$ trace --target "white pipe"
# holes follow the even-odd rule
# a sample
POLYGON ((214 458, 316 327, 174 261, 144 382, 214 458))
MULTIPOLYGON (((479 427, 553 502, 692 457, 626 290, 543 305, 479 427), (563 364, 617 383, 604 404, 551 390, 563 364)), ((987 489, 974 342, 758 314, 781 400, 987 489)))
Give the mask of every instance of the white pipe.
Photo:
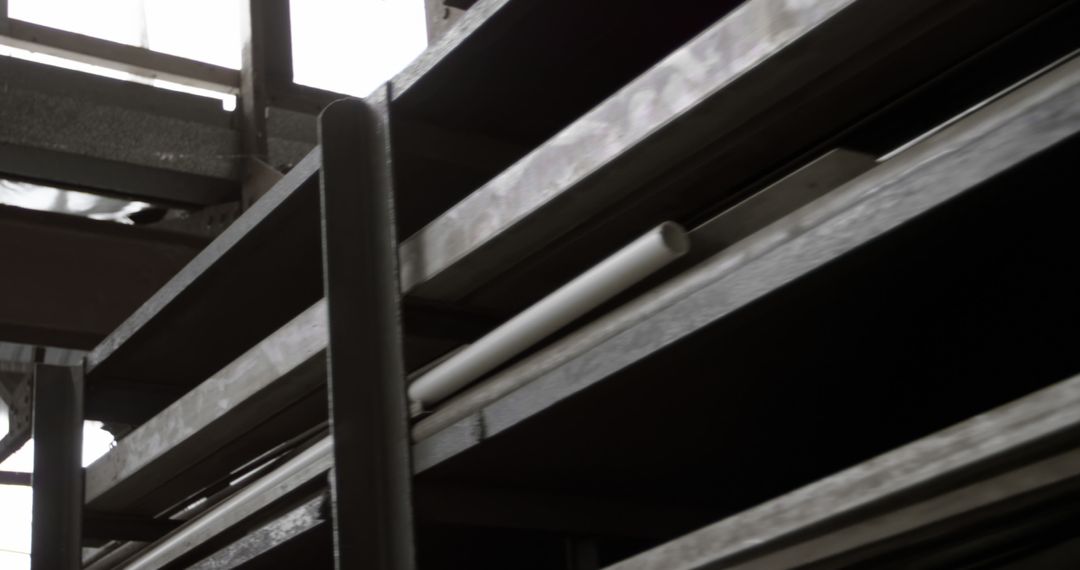
POLYGON ((433 404, 449 396, 529 347, 686 253, 689 248, 689 238, 682 227, 672 222, 665 222, 628 245, 508 321, 413 382, 408 389, 409 398, 423 405, 433 404))

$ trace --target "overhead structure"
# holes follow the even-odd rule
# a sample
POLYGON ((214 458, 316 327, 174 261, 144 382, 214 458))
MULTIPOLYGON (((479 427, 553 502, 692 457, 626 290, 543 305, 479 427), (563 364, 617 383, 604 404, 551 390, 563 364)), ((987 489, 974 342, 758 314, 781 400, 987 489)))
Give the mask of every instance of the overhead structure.
MULTIPOLYGON (((34 542, 85 546, 80 562, 35 561, 35 568, 354 568, 623 570, 829 567, 1058 568, 1079 557, 1080 309, 1072 183, 1080 124, 1080 1, 682 0, 664 5, 608 0, 427 0, 430 46, 413 63, 363 100, 293 84, 287 1, 247 2, 245 65, 237 74, 174 58, 0 18, 0 43, 36 42, 44 51, 239 92, 243 102, 231 114, 194 97, 14 60, 0 62, 11 88, 0 104, 0 176, 144 201, 185 215, 128 226, 1 208, 0 231, 19 247, 0 295, 0 341, 89 349, 79 367, 0 365, 0 393, 23 440, 31 411, 44 462, 69 471, 74 416, 106 422, 121 438, 85 471, 80 502, 41 494, 34 542), (85 402, 65 416, 58 389, 66 385, 85 402), (56 105, 75 110, 72 130, 47 112, 56 105), (50 540, 46 520, 77 522, 50 540), (88 264, 30 263, 63 255, 88 264), (193 148, 213 149, 213 155, 178 159, 193 148)), ((33 479, 39 493, 71 481, 39 473, 33 479)))

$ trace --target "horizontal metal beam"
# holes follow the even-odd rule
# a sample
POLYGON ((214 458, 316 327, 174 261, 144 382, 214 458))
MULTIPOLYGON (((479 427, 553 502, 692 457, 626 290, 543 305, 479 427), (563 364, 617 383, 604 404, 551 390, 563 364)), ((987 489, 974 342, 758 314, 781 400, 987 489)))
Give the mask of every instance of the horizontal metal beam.
POLYGON ((125 567, 134 570, 164 567, 202 547, 270 505, 326 473, 332 464, 331 440, 328 436, 319 440, 273 471, 257 479, 204 514, 187 522, 174 532, 150 546, 125 567))
MULTIPOLYGON (((204 206, 239 200, 242 159, 239 136, 230 113, 222 109, 218 100, 12 58, 0 58, 0 80, 5 84, 4 104, 0 106, 0 176, 173 205, 204 206)), ((314 146, 313 139, 294 126, 297 116, 271 113, 269 142, 272 165, 296 164, 314 146)), ((309 116, 308 132, 313 130, 314 118, 309 116)))
MULTIPOLYGON (((1080 481, 1080 450, 1073 447, 1080 432, 1080 377, 1076 377, 859 465, 612 566, 609 570, 702 570, 716 568, 751 569, 793 567, 845 554, 849 565, 883 552, 869 547, 919 529, 936 528, 935 534, 945 534, 942 524, 996 505, 1000 513, 1002 503, 1017 502, 1027 494, 1062 487, 1063 483, 1080 481), (1033 458, 1036 448, 1043 451, 1033 458)), ((965 522, 969 527, 988 518, 983 514, 965 522)), ((1009 525, 1017 525, 1017 518, 1009 518, 1009 525)))
MULTIPOLYGON (((325 420, 325 349, 327 344, 326 305, 322 299, 184 395, 166 387, 149 385, 145 389, 161 396, 158 405, 165 408, 122 439, 86 470, 86 502, 92 508, 109 512, 156 514, 199 490, 225 473, 262 453, 284 437, 325 420)), ((141 407, 131 399, 139 393, 134 385, 124 388, 95 382, 93 404, 86 412, 92 417, 105 417, 120 421, 113 408, 141 407)), ((406 311, 406 316, 414 319, 432 312, 406 311)))
POLYGON ((190 389, 321 298, 321 281, 319 277, 317 176, 322 157, 317 148, 297 165, 263 197, 236 220, 207 247, 104 340, 87 357, 88 389, 92 396, 94 383, 104 378, 144 381, 153 378, 190 389), (176 354, 177 347, 201 346, 201 359, 162 360, 161 355, 176 354), (205 324, 213 322, 229 324, 216 330, 207 330, 205 324), (238 327, 251 332, 237 333, 238 327), (168 329, 168 335, 155 334, 168 329))
MULTIPOLYGON (((827 153, 796 172, 722 212, 690 232, 691 247, 689 253, 663 273, 669 276, 685 271, 721 251, 872 168, 877 163, 872 156, 840 149, 827 153)), ((676 298, 700 284, 696 280, 679 279, 659 287, 653 292, 558 339, 532 356, 509 366, 482 382, 441 403, 431 414, 417 419, 412 432, 415 440, 422 440, 549 371, 580 355, 625 328, 626 324, 655 313, 657 298, 676 298)))
POLYGON ((284 556, 301 554, 295 562, 301 562, 306 566, 321 568, 332 566, 332 545, 328 508, 328 495, 324 490, 301 502, 275 518, 248 532, 240 538, 189 567, 193 570, 215 570, 240 567, 246 564, 259 564, 272 561, 270 565, 280 567, 288 565, 292 559, 283 557, 283 551, 288 550, 292 542, 313 541, 297 552, 291 551, 284 556))
MULTIPOLYGON (((212 480, 259 455, 273 445, 273 441, 226 447, 229 442, 245 439, 248 433, 321 387, 325 383, 326 302, 320 301, 144 424, 135 429, 85 471, 85 500, 89 508, 110 512, 140 512, 152 515, 195 492, 212 480), (191 472, 207 461, 220 464, 218 471, 201 475, 191 472)), ((317 408, 325 414, 324 400, 317 408)))
POLYGON ((6 85, 4 105, 0 106, 0 142, 14 146, 22 146, 226 180, 239 180, 237 153, 238 136, 230 124, 230 116, 216 100, 13 58, 3 58, 0 62, 0 77, 6 85))
POLYGON ((0 339, 19 343, 79 348, 90 348, 104 337, 196 254, 207 240, 173 233, 65 215, 0 205, 0 263, 4 276, 0 283, 0 339))
MULTIPOLYGON (((571 268, 570 258, 587 264, 588 256, 645 230, 659 215, 677 221, 734 196, 737 191, 946 69, 1057 2, 990 7, 991 2, 940 3, 929 0, 882 5, 864 0, 835 0, 807 3, 752 0, 743 4, 402 243, 402 279, 404 291, 423 298, 492 303, 484 295, 509 294, 525 286, 545 286, 544 279, 566 278, 551 269, 571 268), (950 35, 947 50, 918 58, 922 65, 897 67, 883 63, 895 58, 912 58, 932 45, 919 37, 927 29, 940 30, 964 26, 966 33, 950 35), (545 270, 537 267, 511 284, 492 281, 538 258, 550 260, 545 270)), ((482 2, 467 12, 465 19, 487 4, 482 2)))
POLYGON ((31 486, 32 474, 27 472, 0 471, 0 485, 31 486))
MULTIPOLYGON (((165 285, 88 355, 88 402, 94 402, 96 387, 103 381, 172 383, 186 392, 234 360, 238 354, 256 344, 323 297, 319 252, 317 176, 321 165, 321 150, 316 149, 165 285), (203 356, 197 361, 183 356, 192 350, 203 356), (206 323, 224 323, 208 331, 206 323)), ((403 318, 406 335, 414 340, 405 353, 414 368, 463 342, 481 335, 498 323, 495 317, 438 302, 405 301, 403 318)))
POLYGON ((237 93, 240 81, 240 72, 236 70, 138 47, 10 18, 5 29, 0 30, 0 44, 107 68, 152 79, 160 79, 184 85, 229 93, 237 93))
MULTIPOLYGON (((739 515, 690 534, 616 566, 619 570, 671 568, 704 569, 753 550, 771 555, 778 551, 786 565, 769 558, 763 568, 784 567, 801 557, 833 554, 838 544, 848 550, 898 535, 921 522, 932 522, 1000 502, 1009 502, 1029 491, 1049 488, 1064 480, 1080 480, 1076 449, 1057 456, 1056 451, 1075 445, 1080 429, 1080 376, 1068 380, 940 432, 739 515), (824 530, 789 548, 794 533, 811 528, 824 530), (851 519, 852 513, 863 513, 862 519, 851 519), (900 508, 879 507, 889 503, 900 508)), ((612 501, 549 496, 419 486, 418 515, 431 524, 498 526, 634 536, 650 531, 660 534, 698 518, 702 514, 630 504, 622 516, 612 501)), ((330 467, 330 437, 325 437, 289 463, 265 475, 228 501, 191 520, 175 535, 154 544, 144 557, 155 562, 179 559, 240 524, 250 524, 250 518, 282 495, 260 492, 276 484, 292 490, 305 484, 330 467)), ((263 523, 255 533, 292 529, 278 537, 249 535, 207 559, 243 557, 273 549, 294 536, 325 525, 314 498, 281 517, 263 523)))
MULTIPOLYGON (((426 433, 415 447, 416 470, 425 471, 548 408, 675 341, 692 334, 794 278, 873 239, 893 228, 976 186, 1080 130, 1074 94, 1080 93, 1080 63, 1074 60, 1050 72, 863 176, 674 280, 512 366, 506 373, 520 376, 514 380, 516 392, 467 412, 464 418, 426 433), (829 228, 849 212, 866 210, 881 212, 886 221, 867 220, 858 232, 846 232, 843 247, 832 246, 829 228), (705 298, 704 310, 694 309, 694 320, 678 312, 692 298, 705 298), (628 351, 623 338, 657 339, 654 343, 628 351), (779 255, 793 248, 809 253, 797 263, 779 255), (909 193, 919 196, 919 200, 898 200, 909 193), (657 337, 654 326, 666 332, 657 337), (1044 117, 1055 117, 1052 126, 1044 117)), ((312 335, 309 340, 260 353, 260 347, 231 365, 240 371, 272 356, 280 377, 288 378, 288 371, 306 361, 326 344, 321 322, 301 317, 266 340, 272 346, 279 335, 312 335)), ((102 488, 124 485, 123 478, 141 470, 169 472, 168 461, 143 456, 121 444, 104 462, 131 463, 102 479, 102 488)), ((235 422, 226 409, 198 414, 206 421, 167 441, 180 448, 207 435, 198 433, 219 421, 235 422)), ((170 433, 164 418, 146 426, 146 437, 170 433)), ((220 390, 216 380, 200 386, 189 397, 196 399, 220 390)), ((255 397, 255 392, 245 395, 232 389, 237 416, 244 415, 241 401, 255 397)), ((189 461, 211 448, 194 445, 195 455, 186 455, 189 461)), ((267 400, 268 409, 279 409, 283 402, 267 400)), ((178 413, 183 400, 160 417, 178 413)), ((96 465, 92 467, 87 481, 97 481, 96 465)), ((150 485, 164 484, 157 476, 148 479, 150 485)), ((256 385, 275 381, 267 376, 256 385)), ((256 415, 239 420, 254 423, 256 415)))
POLYGON ((1080 132, 1080 61, 1073 58, 802 209, 707 260, 694 269, 604 317, 516 365, 519 374, 528 375, 513 392, 431 435, 417 444, 413 455, 418 471, 429 469, 506 432, 640 363, 652 355, 705 330, 756 301, 952 199, 979 187, 996 176, 1080 132))

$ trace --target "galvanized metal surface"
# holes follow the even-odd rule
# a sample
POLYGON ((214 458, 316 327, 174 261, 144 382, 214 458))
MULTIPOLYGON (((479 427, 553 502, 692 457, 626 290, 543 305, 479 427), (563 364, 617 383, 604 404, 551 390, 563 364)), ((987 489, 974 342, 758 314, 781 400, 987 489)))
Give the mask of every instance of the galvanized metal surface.
POLYGON ((85 561, 85 570, 111 570, 122 567, 122 562, 126 560, 146 547, 148 544, 138 541, 130 541, 121 543, 111 543, 103 546, 101 551, 85 561))
MULTIPOLYGON (((692 210, 700 202, 717 201, 752 179, 771 163, 773 168, 858 118, 857 107, 868 111, 889 101, 934 71, 905 66, 904 73, 867 84, 862 70, 918 43, 912 36, 915 21, 922 25, 954 20, 967 9, 976 14, 975 3, 839 1, 814 3, 756 0, 744 4, 405 241, 402 248, 403 289, 414 296, 485 303, 476 289, 485 284, 513 291, 529 279, 492 285, 491 280, 518 264, 546 255, 557 240, 565 240, 560 255, 590 242, 579 235, 610 216, 608 232, 597 230, 588 235, 623 240, 648 226, 631 227, 656 210, 692 210), (693 187, 696 169, 717 160, 728 166, 721 188, 693 187), (799 98, 805 107, 821 106, 822 110, 799 113, 786 97, 799 98), (792 128, 786 119, 812 122, 792 128), (762 140, 764 130, 776 135, 762 140)), ((987 37, 1003 25, 1003 15, 987 14, 987 37)), ((1019 19, 1041 10, 1040 6, 1026 5, 1012 16, 1019 19)), ((949 58, 975 48, 954 40, 949 58)))
POLYGON ((607 338, 590 353, 552 369, 532 384, 415 445, 416 471, 423 471, 554 404, 623 366, 629 365, 677 337, 689 333, 814 266, 832 259, 949 197, 973 187, 988 178, 1076 131, 1075 95, 1077 79, 1076 62, 1070 62, 897 157, 830 196, 719 255, 678 280, 673 287, 642 305, 661 307, 660 315, 637 321, 624 333, 607 338), (637 335, 643 344, 631 351, 624 350, 626 335, 637 335), (855 229, 842 235, 841 243, 833 243, 834 224, 855 229), (656 338, 654 325, 660 325, 667 333, 656 338))
POLYGON ((325 293, 328 319, 327 374, 334 462, 331 484, 336 567, 342 569, 360 568, 405 570, 415 567, 411 493, 412 474, 410 460, 400 292, 389 130, 389 89, 370 102, 353 99, 334 102, 320 115, 320 143, 323 153, 321 176, 321 202, 325 293))
POLYGON ((33 502, 31 548, 31 569, 36 570, 74 570, 81 567, 82 525, 82 490, 81 480, 83 380, 81 370, 75 367, 64 367, 37 364, 34 371, 34 391, 33 436, 35 443, 33 482, 33 502))
POLYGON ((703 263, 681 279, 688 284, 700 279, 700 288, 676 300, 664 300, 665 308, 604 340, 592 350, 551 369, 524 386, 417 443, 414 449, 415 470, 420 473, 525 421, 713 323, 769 293, 972 188, 1080 131, 1080 60, 1071 60, 817 201, 703 263))
MULTIPOLYGON (((647 319, 669 305, 703 287, 719 275, 714 271, 689 271, 674 278, 637 298, 558 339, 537 353, 507 368, 438 406, 431 415, 418 419, 412 430, 413 441, 420 441, 548 372, 585 353, 616 334, 647 319)), ((832 152, 698 227, 690 233, 692 246, 687 263, 679 263, 679 270, 686 269, 759 230, 801 206, 810 202, 871 168, 876 163, 872 157, 849 151, 838 150, 832 152)))
POLYGON ((325 473, 332 466, 331 439, 327 437, 315 443, 301 452, 277 469, 261 477, 205 514, 190 521, 173 533, 148 547, 124 567, 129 570, 161 568, 189 554, 230 529, 246 520, 261 509, 271 504, 325 473))
MULTIPOLYGON (((241 538, 189 567, 193 570, 222 570, 234 568, 260 560, 270 565, 269 559, 274 559, 279 566, 285 562, 276 557, 276 551, 291 541, 299 540, 314 532, 325 530, 329 523, 324 517, 328 495, 324 492, 320 492, 281 515, 251 531, 241 538)), ((313 558, 321 558, 320 553, 314 552, 308 555, 308 562, 313 558)))
POLYGON ((236 133, 230 128, 228 115, 216 100, 174 92, 165 92, 159 88, 92 75, 12 58, 3 58, 0 62, 0 79, 6 86, 0 111, 0 141, 9 143, 222 179, 239 179, 236 133), (178 110, 175 114, 169 113, 170 106, 178 110))
MULTIPOLYGON (((192 293, 191 286, 206 275, 216 275, 213 270, 234 258, 252 260, 253 255, 250 250, 260 251, 265 256, 274 257, 276 252, 260 248, 268 232, 275 234, 283 223, 290 239, 299 239, 303 234, 297 235, 295 228, 285 224, 290 216, 297 215, 291 210, 306 204, 297 204, 305 197, 300 190, 314 184, 321 161, 321 153, 316 149, 290 172, 271 192, 245 213, 215 240, 213 244, 198 255, 164 287, 156 293, 87 356, 87 370, 92 382, 96 371, 110 360, 121 356, 117 351, 127 348, 128 340, 143 332, 160 313, 189 299, 197 299, 197 294, 192 293)), ((316 286, 314 297, 306 304, 280 320, 284 322, 318 299, 316 286)), ((267 289, 267 298, 276 298, 280 292, 267 289)), ((249 347, 266 335, 262 334, 250 341, 249 347)), ((315 208, 314 200, 308 200, 307 207, 315 208)), ((233 280, 223 279, 222 287, 233 280)), ((202 377, 206 377, 214 371, 209 369, 202 377)), ((313 266, 317 268, 317 260, 311 260, 313 266)), ((179 339, 173 338, 169 342, 176 343, 179 339)), ((186 312, 191 313, 191 308, 186 306, 186 312)), ((225 317, 218 311, 217 318, 225 317)), ((274 324, 266 334, 275 329, 274 324)))
MULTIPOLYGON (((175 204, 203 206, 237 199, 243 159, 238 135, 220 101, 10 58, 0 60, 0 81, 6 85, 0 104, 0 171, 10 176, 175 204)), ((279 161, 287 163, 311 149, 311 143, 271 132, 270 145, 279 161)))
MULTIPOLYGON (((149 421, 141 425, 85 471, 85 502, 91 508, 104 511, 136 511, 156 514, 163 506, 182 499, 221 475, 217 473, 197 473, 199 465, 227 452, 227 463, 239 465, 260 454, 271 443, 249 441, 247 446, 229 445, 321 386, 325 377, 323 358, 327 336, 325 303, 320 301, 149 421), (157 496, 151 501, 143 499, 151 491, 157 496), (167 487, 173 488, 168 497, 161 497, 167 487)), ((232 468, 223 466, 226 473, 232 468)))
MULTIPOLYGON (((699 104, 701 100, 850 5, 850 1, 799 3, 752 1, 672 55, 532 153, 474 193, 402 245, 402 288, 437 298, 452 299, 507 262, 507 257, 491 251, 499 234, 515 226, 650 135, 661 126, 699 104), (468 256, 476 256, 483 246, 486 265, 461 263, 468 256), (458 282, 444 275, 452 265, 461 273, 458 282), (438 287, 431 283, 437 277, 451 283, 438 287)), ((543 237, 525 237, 520 228, 513 233, 516 250, 541 248, 553 231, 559 233, 582 221, 576 216, 564 216, 565 220, 543 237)), ((481 2, 465 16, 473 18, 473 11, 494 3, 481 2)), ((590 201, 602 201, 599 191, 591 190, 590 201)), ((629 190, 623 187, 618 194, 625 195, 629 190)))
POLYGON ((1054 443, 1076 446, 1080 432, 1080 377, 1076 377, 889 453, 610 567, 614 570, 684 570, 714 568, 784 568, 814 562, 857 549, 916 528, 923 527, 1080 477, 1080 451, 1075 449, 1026 463, 998 475, 1005 459, 1054 443), (983 475, 974 483, 963 481, 963 476, 981 469, 983 475))

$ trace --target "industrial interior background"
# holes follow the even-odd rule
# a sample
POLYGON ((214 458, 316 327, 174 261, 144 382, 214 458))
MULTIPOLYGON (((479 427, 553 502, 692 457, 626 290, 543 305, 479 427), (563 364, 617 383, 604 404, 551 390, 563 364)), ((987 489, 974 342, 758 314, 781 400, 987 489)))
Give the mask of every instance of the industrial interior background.
MULTIPOLYGON (((1053 569, 1080 567, 1080 261, 1076 254, 1080 126, 1080 1, 1056 0, 426 0, 427 49, 363 98, 308 86, 297 79, 291 22, 303 0, 241 0, 238 69, 21 20, 0 0, 0 45, 114 71, 121 79, 14 57, 0 57, 0 184, 51 198, 44 208, 0 207, 0 462, 34 439, 33 472, 1 471, 0 484, 33 487, 32 569, 274 568, 647 570, 832 568, 1053 569), (81 465, 84 422, 97 421, 117 440, 100 458, 81 465)), ((337 49, 322 57, 347 79, 380 55, 337 49)))

